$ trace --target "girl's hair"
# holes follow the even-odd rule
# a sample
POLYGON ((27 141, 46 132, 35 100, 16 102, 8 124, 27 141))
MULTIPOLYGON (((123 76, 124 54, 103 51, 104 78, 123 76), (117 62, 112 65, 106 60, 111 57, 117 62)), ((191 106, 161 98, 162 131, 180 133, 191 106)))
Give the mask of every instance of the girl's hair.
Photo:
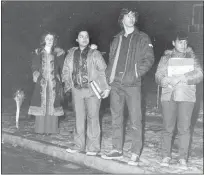
POLYGON ((123 8, 122 10, 121 8, 120 14, 118 20, 118 22, 121 28, 123 28, 123 24, 122 21, 124 17, 124 15, 128 14, 129 12, 133 12, 135 15, 135 22, 136 20, 135 24, 138 20, 138 15, 139 17, 138 11, 137 13, 134 7, 133 9, 127 8, 123 8))
POLYGON ((40 43, 40 47, 42 50, 45 46, 45 37, 48 35, 52 35, 54 39, 53 43, 52 50, 57 46, 58 42, 58 37, 55 33, 51 32, 46 32, 41 36, 40 43))

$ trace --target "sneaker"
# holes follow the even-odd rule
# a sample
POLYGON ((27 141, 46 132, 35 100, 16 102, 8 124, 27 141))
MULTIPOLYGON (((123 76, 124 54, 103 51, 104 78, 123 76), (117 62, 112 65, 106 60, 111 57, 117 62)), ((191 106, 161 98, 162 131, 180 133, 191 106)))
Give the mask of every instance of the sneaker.
POLYGON ((188 169, 187 165, 187 161, 185 159, 181 159, 177 162, 179 162, 179 167, 184 170, 187 170, 188 169))
POLYGON ((86 155, 91 156, 96 156, 97 154, 97 152, 93 152, 90 151, 86 152, 86 155))
POLYGON ((160 166, 167 167, 169 166, 171 158, 170 157, 167 157, 163 158, 160 164, 160 166))
POLYGON ((80 152, 80 150, 68 148, 69 149, 66 149, 67 152, 72 153, 76 153, 80 152))
POLYGON ((121 152, 117 150, 113 150, 108 153, 108 154, 100 156, 104 159, 109 159, 107 160, 117 159, 121 159, 123 156, 122 152, 121 152))
POLYGON ((129 166, 130 165, 137 166, 139 163, 139 155, 135 154, 132 154, 131 159, 130 157, 130 161, 128 161, 129 166))

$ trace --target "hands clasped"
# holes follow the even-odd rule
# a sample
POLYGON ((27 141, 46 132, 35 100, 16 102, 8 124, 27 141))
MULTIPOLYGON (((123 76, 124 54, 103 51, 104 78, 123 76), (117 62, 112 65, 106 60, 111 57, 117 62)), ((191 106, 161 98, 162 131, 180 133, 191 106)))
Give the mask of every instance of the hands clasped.
POLYGON ((185 75, 178 75, 180 76, 166 77, 163 79, 163 86, 165 87, 169 85, 172 87, 174 87, 178 84, 183 83, 181 84, 185 83, 183 84, 187 83, 187 81, 185 75))

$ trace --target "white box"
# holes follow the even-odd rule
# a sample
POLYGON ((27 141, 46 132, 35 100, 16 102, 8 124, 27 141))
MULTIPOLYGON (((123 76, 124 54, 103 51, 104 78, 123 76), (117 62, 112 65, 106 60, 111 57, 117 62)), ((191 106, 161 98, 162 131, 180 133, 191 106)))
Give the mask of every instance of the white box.
POLYGON ((194 70, 194 59, 190 58, 170 58, 168 62, 168 76, 170 77, 180 75, 184 75, 186 73, 194 70))

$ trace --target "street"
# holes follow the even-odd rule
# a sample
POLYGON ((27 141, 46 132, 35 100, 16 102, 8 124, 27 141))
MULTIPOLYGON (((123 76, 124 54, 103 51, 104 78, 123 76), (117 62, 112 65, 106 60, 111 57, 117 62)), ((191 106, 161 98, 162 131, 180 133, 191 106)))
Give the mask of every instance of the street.
POLYGON ((57 159, 34 151, 28 150, 18 146, 15 147, 9 144, 4 143, 3 145, 2 143, 2 174, 15 173, 15 174, 24 173, 33 174, 50 173, 55 174, 61 173, 72 174, 76 173, 87 174, 100 174, 104 172, 102 172, 79 165, 69 162, 57 159))

